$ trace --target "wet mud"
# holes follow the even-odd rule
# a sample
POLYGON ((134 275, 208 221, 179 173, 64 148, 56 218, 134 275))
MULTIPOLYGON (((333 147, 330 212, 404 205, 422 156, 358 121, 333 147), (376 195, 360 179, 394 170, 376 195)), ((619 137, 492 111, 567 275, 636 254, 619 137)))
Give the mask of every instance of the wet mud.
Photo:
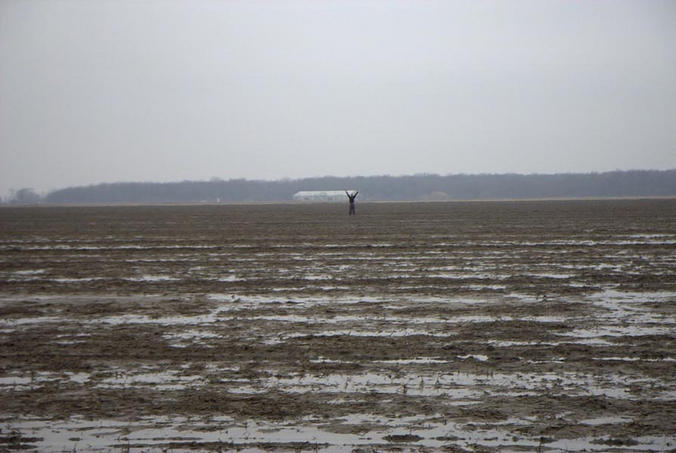
POLYGON ((361 203, 358 216, 348 217, 344 205, 308 204, 0 208, 0 451, 262 451, 673 451, 676 443, 676 200, 545 201, 448 203, 361 203))

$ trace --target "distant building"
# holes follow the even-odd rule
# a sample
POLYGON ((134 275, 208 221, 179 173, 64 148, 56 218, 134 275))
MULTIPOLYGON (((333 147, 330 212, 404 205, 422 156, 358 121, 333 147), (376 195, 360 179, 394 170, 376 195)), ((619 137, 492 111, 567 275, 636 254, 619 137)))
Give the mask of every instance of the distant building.
MULTIPOLYGON (((324 202, 340 202, 347 201, 347 197, 344 190, 339 191, 300 191, 293 195, 293 201, 324 202)), ((355 190, 347 190, 351 193, 356 192, 355 190)))

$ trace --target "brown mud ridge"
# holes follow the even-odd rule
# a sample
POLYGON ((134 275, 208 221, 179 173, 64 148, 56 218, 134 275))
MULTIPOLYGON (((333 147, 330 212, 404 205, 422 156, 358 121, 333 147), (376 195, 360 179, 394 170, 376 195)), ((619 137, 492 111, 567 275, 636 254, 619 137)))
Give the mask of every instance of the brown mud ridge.
POLYGON ((241 449, 284 451, 676 451, 676 200, 359 204, 357 217, 349 217, 343 204, 1 208, 0 215, 0 451, 224 451, 241 449))

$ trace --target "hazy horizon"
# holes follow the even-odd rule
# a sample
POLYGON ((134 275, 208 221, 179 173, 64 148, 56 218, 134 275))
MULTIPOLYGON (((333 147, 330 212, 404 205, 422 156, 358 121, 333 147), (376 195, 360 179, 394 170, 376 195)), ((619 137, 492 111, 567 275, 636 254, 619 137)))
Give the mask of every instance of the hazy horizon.
MULTIPOLYGON (((148 180, 135 180, 101 181, 82 184, 67 185, 39 191, 32 187, 13 188, 6 194, 0 194, 0 201, 5 200, 9 201, 12 192, 21 189, 32 189, 37 195, 44 196, 65 189, 121 184, 179 184, 189 182, 209 182, 220 181, 224 182, 242 180, 253 182, 274 183, 288 181, 300 181, 312 179, 337 178, 374 178, 385 177, 398 178, 428 176, 450 177, 459 176, 475 177, 506 176, 566 176, 577 175, 610 174, 618 172, 629 174, 633 172, 663 172, 676 171, 675 167, 665 169, 639 169, 619 170, 619 169, 603 171, 549 173, 542 172, 526 173, 507 172, 479 173, 452 173, 444 174, 429 172, 410 174, 403 174, 393 175, 389 174, 353 175, 326 175, 304 176, 293 178, 250 178, 238 177, 226 178, 216 177, 197 179, 169 180, 164 181, 148 180)), ((340 187, 333 188, 342 191, 340 187)))
MULTIPOLYGON (((153 180, 135 180, 103 181, 59 187, 40 192, 42 195, 63 189, 103 185, 122 184, 168 184, 190 182, 205 182, 239 180, 244 180, 252 182, 267 182, 271 183, 285 181, 300 181, 310 179, 337 178, 367 178, 390 177, 395 178, 425 176, 438 176, 442 177, 465 176, 477 177, 486 176, 506 176, 510 175, 521 176, 557 176, 574 175, 597 174, 605 174, 619 172, 625 173, 640 172, 648 172, 657 171, 661 172, 676 171, 676 168, 656 169, 649 169, 636 169, 622 170, 618 169, 603 171, 545 173, 547 172, 519 173, 515 172, 451 173, 444 174, 429 172, 393 175, 389 174, 324 175, 304 176, 292 178, 287 177, 277 178, 251 178, 239 177, 223 178, 215 176, 210 178, 157 181, 153 180)), ((341 191, 344 189, 336 188, 341 191)))
POLYGON ((161 182, 240 178, 260 180, 299 179, 304 177, 433 174, 541 174, 676 169, 676 1, 541 2, 377 1, 163 1, 5 0, 0 3, 0 196, 27 186, 41 192, 72 186, 131 181, 161 182))

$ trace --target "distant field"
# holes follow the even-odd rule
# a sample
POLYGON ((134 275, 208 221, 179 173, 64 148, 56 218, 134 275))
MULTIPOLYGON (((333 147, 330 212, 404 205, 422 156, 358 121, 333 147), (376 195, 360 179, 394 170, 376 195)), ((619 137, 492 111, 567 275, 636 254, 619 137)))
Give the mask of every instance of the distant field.
POLYGON ((332 451, 445 448, 449 451, 668 451, 676 448, 676 199, 425 203, 357 203, 357 217, 347 216, 347 204, 290 204, 70 207, 5 207, 0 209, 0 449, 34 448, 40 451, 163 451, 258 449, 332 451))

